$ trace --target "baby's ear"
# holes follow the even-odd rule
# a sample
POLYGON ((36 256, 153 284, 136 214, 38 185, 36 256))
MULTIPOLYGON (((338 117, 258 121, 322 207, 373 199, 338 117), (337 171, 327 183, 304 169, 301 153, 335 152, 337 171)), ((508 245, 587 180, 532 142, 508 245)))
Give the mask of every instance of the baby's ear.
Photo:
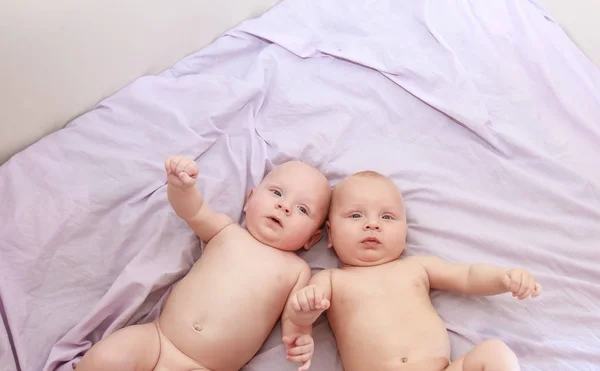
POLYGON ((331 235, 331 231, 330 222, 328 219, 325 223, 328 237, 328 241, 327 246, 328 248, 332 248, 333 246, 331 235))
POLYGON ((251 189, 249 193, 246 201, 243 208, 243 212, 246 212, 247 208, 248 201, 249 201, 254 191, 254 187, 253 189, 251 189))
POLYGON ((322 237, 322 229, 318 229, 309 239, 305 245, 304 246, 303 245, 304 249, 308 250, 318 242, 322 237))

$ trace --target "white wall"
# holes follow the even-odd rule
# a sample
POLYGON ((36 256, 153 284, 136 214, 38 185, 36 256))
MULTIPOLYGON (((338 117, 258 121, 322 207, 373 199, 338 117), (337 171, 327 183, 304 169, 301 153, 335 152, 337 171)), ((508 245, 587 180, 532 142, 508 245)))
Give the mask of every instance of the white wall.
MULTIPOLYGON (((112 0, 90 1, 68 0, 0 0, 0 164, 16 151, 22 149, 43 136, 62 127, 69 121, 140 75, 160 72, 184 56, 202 48, 228 29, 243 20, 261 14, 279 0, 112 0)), ((600 21, 600 0, 538 0, 547 7, 554 17, 581 48, 600 66, 600 21)))
POLYGON ((600 0, 539 0, 550 12, 552 16, 562 27, 571 38, 588 56, 596 65, 600 66, 600 0))
POLYGON ((275 4, 278 0, 111 0, 91 1, 69 0, 0 0, 0 164, 16 151, 22 149, 43 136, 61 127, 78 115, 92 108, 98 101, 114 92, 140 75, 160 72, 181 58, 205 46, 225 31, 245 19, 259 15, 275 4))

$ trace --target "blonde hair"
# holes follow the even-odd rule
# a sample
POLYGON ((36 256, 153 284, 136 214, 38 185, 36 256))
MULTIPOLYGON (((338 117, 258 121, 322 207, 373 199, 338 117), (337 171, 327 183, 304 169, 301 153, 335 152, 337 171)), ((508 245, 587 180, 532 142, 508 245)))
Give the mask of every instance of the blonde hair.
MULTIPOLYGON (((388 177, 376 171, 370 170, 364 170, 355 173, 345 178, 334 186, 332 188, 332 192, 330 202, 330 206, 329 210, 330 214, 333 210, 336 197, 336 188, 346 180, 355 177, 378 179, 384 180, 394 185, 394 187, 398 188, 396 184, 388 177)), ((405 207, 403 198, 400 190, 398 189, 400 196, 400 200, 403 211, 405 207)))
POLYGON ((349 177, 363 177, 382 178, 389 179, 388 177, 376 171, 370 170, 365 170, 353 174, 349 177))

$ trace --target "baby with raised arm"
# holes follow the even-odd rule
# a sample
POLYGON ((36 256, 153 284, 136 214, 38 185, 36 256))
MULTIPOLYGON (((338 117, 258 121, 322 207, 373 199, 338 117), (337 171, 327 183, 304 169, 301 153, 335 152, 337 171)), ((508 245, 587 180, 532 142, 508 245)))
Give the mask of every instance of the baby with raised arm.
MULTIPOLYGON (((151 370, 186 371, 195 370, 236 371, 243 367, 258 351, 274 327, 291 295, 306 285, 310 279, 311 271, 307 263, 293 252, 299 249, 312 247, 321 237, 321 227, 326 217, 331 194, 331 189, 325 176, 312 166, 296 161, 287 162, 273 169, 249 195, 243 210, 246 216, 246 228, 241 227, 226 215, 215 212, 205 201, 195 186, 198 168, 194 160, 186 157, 169 157, 165 163, 168 180, 168 198, 174 210, 206 244, 203 254, 183 279, 173 288, 157 320, 152 323, 123 328, 94 345, 86 354, 77 367, 78 371, 98 370, 141 371, 151 370)), ((314 344, 305 327, 301 328, 288 321, 282 321, 283 335, 290 339, 289 347, 308 359, 312 356, 314 344)), ((310 365, 306 361, 300 368, 306 368, 310 365)))
MULTIPOLYGON (((527 271, 517 268, 509 269, 480 264, 453 264, 432 256, 415 256, 398 259, 405 248, 407 229, 403 200, 400 191, 390 179, 376 172, 366 171, 350 176, 334 187, 327 226, 329 237, 328 247, 333 247, 342 264, 341 269, 326 269, 313 276, 308 285, 290 297, 285 312, 289 321, 299 326, 311 325, 325 309, 336 340, 345 371, 398 371, 402 370, 445 371, 498 371, 519 370, 518 360, 513 352, 500 340, 486 340, 450 364, 450 344, 447 329, 433 307, 429 297, 430 289, 451 290, 466 294, 485 296, 510 292, 519 299, 539 296, 542 288, 527 271)), ((293 348, 288 350, 288 355, 293 356, 303 349, 293 348)))

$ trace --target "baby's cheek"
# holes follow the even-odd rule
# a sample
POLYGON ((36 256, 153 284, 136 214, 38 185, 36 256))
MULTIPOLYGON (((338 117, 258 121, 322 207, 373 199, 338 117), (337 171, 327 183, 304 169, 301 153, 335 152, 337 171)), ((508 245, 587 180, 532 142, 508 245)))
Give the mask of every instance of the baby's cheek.
POLYGON ((342 232, 343 231, 337 230, 333 230, 332 237, 333 242, 338 245, 345 244, 345 240, 347 239, 347 235, 342 232))
POLYGON ((312 223, 304 221, 296 221, 292 226, 292 231, 293 235, 298 237, 299 238, 312 235, 312 233, 310 233, 314 230, 314 226, 312 223))

